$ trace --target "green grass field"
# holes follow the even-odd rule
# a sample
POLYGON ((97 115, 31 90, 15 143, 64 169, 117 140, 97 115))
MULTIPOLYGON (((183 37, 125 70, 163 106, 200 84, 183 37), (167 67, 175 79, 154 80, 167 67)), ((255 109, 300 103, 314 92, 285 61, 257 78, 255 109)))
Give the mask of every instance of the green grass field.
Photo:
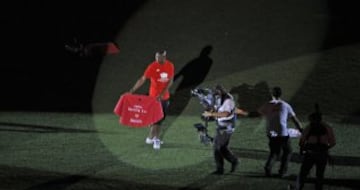
MULTIPOLYGON (((217 83, 232 91, 239 107, 253 109, 264 101, 264 94, 274 85, 280 85, 284 92, 283 98, 291 103, 303 124, 307 124, 307 115, 313 111, 313 103, 318 102, 324 115, 324 119, 333 126, 337 139, 337 145, 330 151, 335 163, 326 170, 325 188, 332 190, 360 189, 359 113, 360 107, 360 46, 356 43, 325 49, 322 44, 327 40, 330 16, 326 3, 322 1, 296 1, 228 0, 166 1, 148 1, 129 19, 118 35, 116 40, 120 47, 120 54, 105 57, 99 70, 92 100, 93 113, 22 112, 0 112, 0 190, 72 190, 145 189, 162 190, 169 189, 192 190, 253 189, 286 189, 288 184, 293 183, 299 170, 298 139, 292 139, 294 153, 290 168, 291 177, 283 179, 277 177, 265 178, 263 168, 268 154, 267 139, 264 133, 264 121, 260 118, 239 118, 230 147, 240 159, 240 165, 235 173, 218 176, 209 175, 215 168, 211 147, 200 143, 193 124, 201 122, 200 117, 202 108, 197 99, 189 97, 188 89, 181 91, 177 89, 185 79, 194 79, 203 71, 197 67, 179 78, 171 89, 172 97, 171 109, 172 113, 167 117, 162 135, 164 143, 158 152, 144 142, 148 132, 146 128, 135 129, 119 125, 118 117, 111 113, 120 95, 129 90, 153 58, 154 51, 164 48, 168 50, 168 57, 175 63, 176 73, 197 58, 204 47, 211 44, 213 51, 207 56, 213 63, 207 74, 195 85, 209 88, 217 83)), ((305 189, 313 189, 314 170, 305 189)), ((138 93, 147 93, 147 82, 138 93)), ((214 132, 214 123, 209 126, 210 133, 214 132)))
MULTIPOLYGON (((111 114, 99 114, 89 115, 85 114, 37 113, 2 113, 0 118, 1 128, 1 182, 0 189, 170 189, 222 189, 234 187, 249 189, 286 189, 287 184, 293 183, 299 167, 298 153, 295 151, 290 167, 291 176, 287 179, 273 178, 267 178, 263 176, 263 166, 267 156, 267 140, 264 136, 263 121, 258 118, 240 118, 230 146, 241 161, 238 170, 232 174, 227 173, 223 176, 216 176, 210 175, 214 168, 211 146, 207 146, 200 143, 195 129, 192 124, 199 122, 199 118, 194 116, 169 117, 165 124, 171 124, 163 137, 164 143, 160 151, 153 150, 151 146, 143 143, 149 129, 144 128, 136 129, 119 126, 117 117, 111 114)), ((353 144, 357 141, 360 128, 355 125, 331 121, 338 139, 337 145, 331 152, 334 159, 334 165, 327 168, 326 175, 326 188, 331 189, 356 189, 359 184, 360 168, 359 148, 353 144)), ((297 139, 293 139, 293 148, 297 149, 297 139)), ((311 179, 307 187, 312 188, 311 179)), ((210 124, 210 134, 214 125, 210 124)))

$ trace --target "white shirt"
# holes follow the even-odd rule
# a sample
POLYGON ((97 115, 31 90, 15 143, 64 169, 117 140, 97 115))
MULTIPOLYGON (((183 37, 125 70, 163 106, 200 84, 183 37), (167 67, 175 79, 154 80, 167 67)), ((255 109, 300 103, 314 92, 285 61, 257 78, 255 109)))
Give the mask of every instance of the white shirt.
POLYGON ((295 113, 290 105, 286 102, 280 99, 276 100, 277 99, 274 99, 262 106, 259 111, 266 117, 266 129, 267 135, 274 137, 277 136, 289 136, 289 134, 287 126, 287 122, 289 117, 294 117, 295 113))
POLYGON ((229 132, 233 132, 234 130, 234 126, 228 121, 231 120, 234 118, 233 110, 235 109, 235 103, 233 99, 229 98, 225 100, 222 105, 218 108, 217 112, 227 112, 232 113, 229 116, 225 117, 218 117, 217 120, 219 126, 227 127, 227 131, 229 132))

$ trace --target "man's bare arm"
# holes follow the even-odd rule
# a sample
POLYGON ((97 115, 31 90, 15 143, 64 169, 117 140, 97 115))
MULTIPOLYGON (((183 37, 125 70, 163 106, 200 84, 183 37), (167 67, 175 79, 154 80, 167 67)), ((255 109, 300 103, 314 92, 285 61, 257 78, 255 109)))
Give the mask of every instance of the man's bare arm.
POLYGON ((301 124, 299 120, 296 116, 292 116, 294 117, 291 117, 291 119, 294 123, 297 129, 301 132, 303 131, 302 125, 301 124))
POLYGON ((173 79, 172 77, 167 85, 162 91, 159 96, 160 100, 161 98, 165 93, 165 92, 169 90, 173 83, 173 79))
POLYGON ((146 78, 147 77, 143 76, 139 78, 135 84, 130 90, 130 91, 128 92, 133 93, 139 88, 143 85, 146 80, 146 78))

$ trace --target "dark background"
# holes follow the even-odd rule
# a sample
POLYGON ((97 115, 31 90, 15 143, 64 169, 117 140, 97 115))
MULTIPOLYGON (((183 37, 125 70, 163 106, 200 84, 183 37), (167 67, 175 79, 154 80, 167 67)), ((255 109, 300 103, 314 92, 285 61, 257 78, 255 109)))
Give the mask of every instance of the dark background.
POLYGON ((2 58, 0 71, 1 89, 0 110, 39 111, 60 111, 91 112, 91 100, 98 70, 102 60, 102 56, 80 57, 65 50, 64 45, 73 43, 74 38, 83 43, 105 42, 112 41, 127 19, 143 4, 146 0, 117 0, 97 2, 86 1, 82 2, 75 1, 71 2, 53 1, 34 1, 17 0, 1 4, 1 26, 2 58))
MULTIPOLYGON (((115 0, 103 1, 94 3, 90 1, 85 2, 37 1, 14 0, 10 2, 1 3, 0 20, 2 24, 1 29, 1 40, 2 58, 0 70, 1 91, 0 96, 0 111, 51 111, 92 112, 91 101, 98 70, 102 60, 101 56, 83 58, 71 54, 64 49, 64 45, 70 42, 75 38, 84 43, 113 41, 116 35, 130 16, 144 4, 147 0, 115 0)), ((360 13, 357 1, 350 1, 328 0, 329 23, 323 49, 329 49, 339 46, 358 43, 360 39, 359 35, 360 31, 359 24, 360 13)))

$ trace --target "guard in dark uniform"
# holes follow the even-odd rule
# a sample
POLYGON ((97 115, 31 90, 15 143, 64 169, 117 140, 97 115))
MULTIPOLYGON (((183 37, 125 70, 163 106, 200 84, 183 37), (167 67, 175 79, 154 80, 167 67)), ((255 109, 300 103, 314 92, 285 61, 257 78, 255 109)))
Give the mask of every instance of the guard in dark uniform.
POLYGON ((316 179, 315 190, 321 190, 323 185, 323 181, 324 175, 325 170, 329 156, 328 150, 335 146, 336 142, 334 134, 332 129, 329 125, 322 121, 322 115, 319 110, 319 106, 316 104, 316 111, 312 114, 309 117, 310 124, 306 127, 300 139, 299 145, 300 145, 301 152, 304 156, 302 164, 300 170, 300 172, 297 178, 295 189, 301 190, 303 188, 305 179, 311 169, 315 165, 316 167, 316 179))

